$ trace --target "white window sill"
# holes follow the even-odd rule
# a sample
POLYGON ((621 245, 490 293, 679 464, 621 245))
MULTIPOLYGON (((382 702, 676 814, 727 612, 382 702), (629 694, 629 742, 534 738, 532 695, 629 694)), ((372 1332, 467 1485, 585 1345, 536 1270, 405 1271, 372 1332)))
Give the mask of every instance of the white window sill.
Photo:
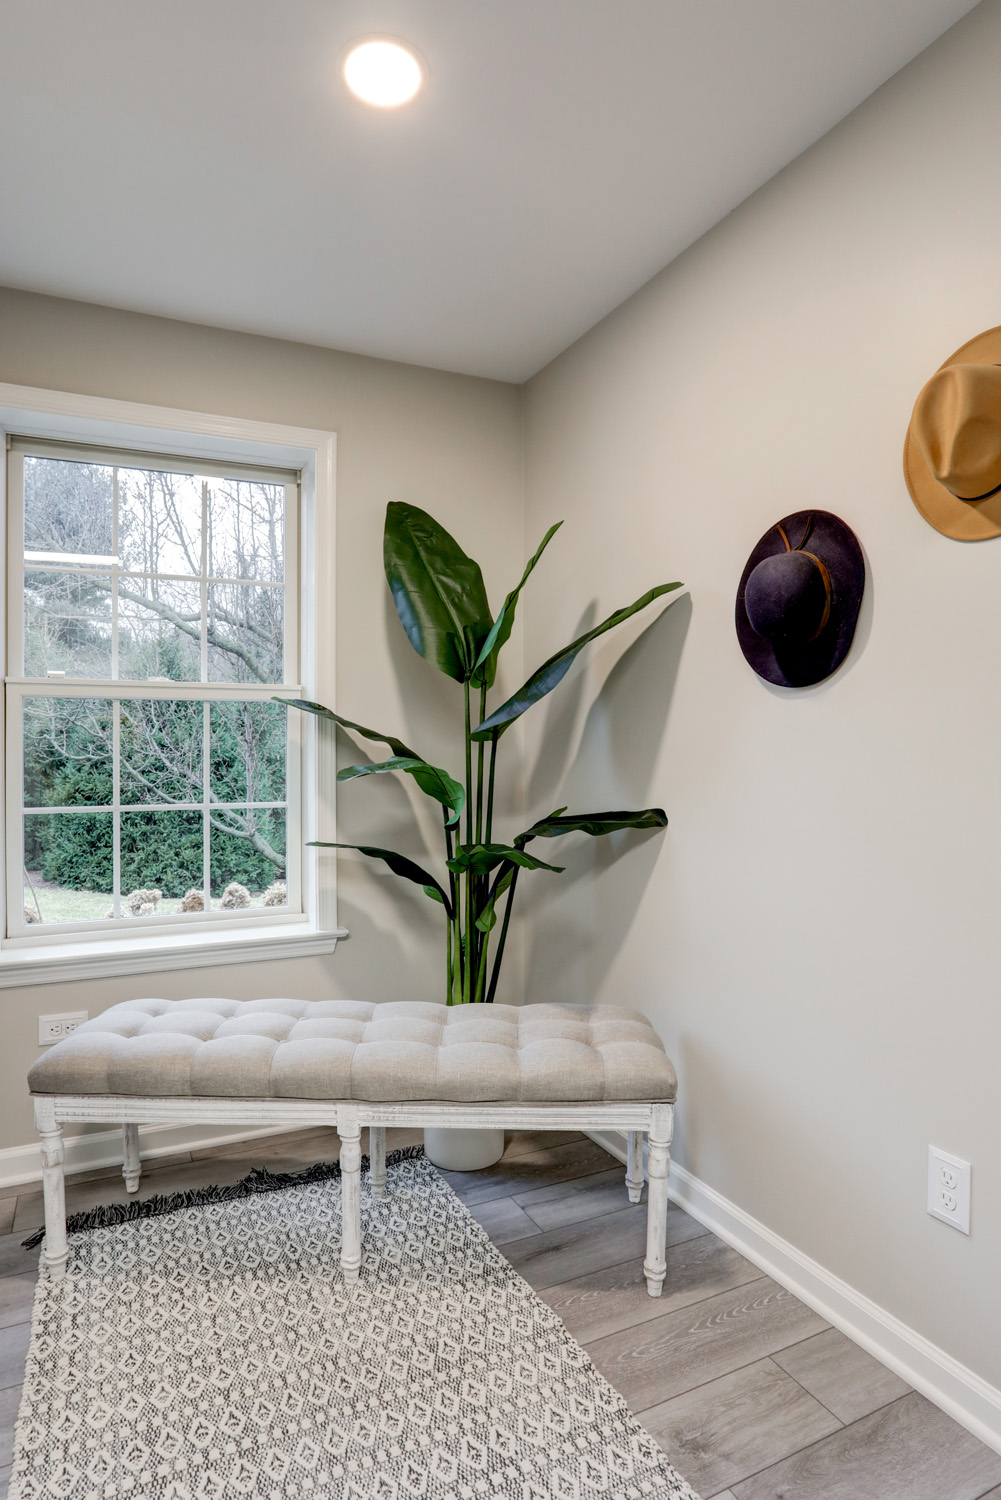
POLYGON ((0 989, 34 984, 63 982, 267 960, 278 960, 332 953, 339 938, 348 936, 346 929, 319 930, 302 922, 222 933, 217 930, 198 934, 168 934, 44 946, 14 948, 6 945, 0 952, 0 989))

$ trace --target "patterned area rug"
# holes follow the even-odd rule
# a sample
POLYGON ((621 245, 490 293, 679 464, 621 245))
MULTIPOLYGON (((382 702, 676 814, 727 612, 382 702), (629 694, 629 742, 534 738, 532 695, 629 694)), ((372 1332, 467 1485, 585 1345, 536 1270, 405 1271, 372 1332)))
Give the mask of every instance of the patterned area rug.
POLYGON ((339 1271, 340 1183, 337 1168, 313 1168, 292 1186, 265 1174, 213 1201, 154 1200, 151 1217, 130 1203, 125 1222, 74 1232, 68 1274, 60 1284, 39 1280, 11 1477, 10 1500, 415 1500, 698 1500, 553 1313, 517 1275, 418 1149, 391 1155, 388 1200, 372 1199, 363 1178, 364 1259, 359 1287, 346 1294, 339 1271))

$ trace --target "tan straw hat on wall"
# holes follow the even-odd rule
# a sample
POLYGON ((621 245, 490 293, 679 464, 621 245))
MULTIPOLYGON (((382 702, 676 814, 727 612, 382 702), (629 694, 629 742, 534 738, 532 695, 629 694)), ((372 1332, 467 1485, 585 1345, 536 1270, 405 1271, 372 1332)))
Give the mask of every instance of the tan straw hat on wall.
POLYGON ((961 540, 974 541, 1001 536, 1001 328, 994 328, 975 337, 953 354, 929 380, 917 397, 904 446, 904 475, 914 504, 928 522, 942 534, 961 540))

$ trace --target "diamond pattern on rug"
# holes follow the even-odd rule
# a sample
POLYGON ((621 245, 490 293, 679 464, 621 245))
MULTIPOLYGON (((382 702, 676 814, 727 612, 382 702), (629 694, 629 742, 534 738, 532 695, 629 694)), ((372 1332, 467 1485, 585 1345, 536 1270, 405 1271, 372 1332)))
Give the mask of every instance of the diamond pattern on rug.
POLYGON ((423 1156, 405 1152, 391 1156, 387 1200, 373 1198, 363 1183, 363 1262, 359 1286, 346 1292, 339 1267, 341 1182, 338 1177, 71 1235, 68 1274, 59 1283, 40 1278, 11 1473, 10 1500, 402 1500, 698 1500, 550 1308, 538 1299, 423 1156))

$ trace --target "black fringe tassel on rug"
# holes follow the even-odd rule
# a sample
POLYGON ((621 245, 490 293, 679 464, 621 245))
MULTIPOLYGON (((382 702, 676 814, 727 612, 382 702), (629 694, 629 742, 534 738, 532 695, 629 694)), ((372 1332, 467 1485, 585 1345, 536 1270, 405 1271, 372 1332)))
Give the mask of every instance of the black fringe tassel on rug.
MULTIPOLYGON (((189 1208, 234 1201, 263 1193, 270 1193, 341 1177, 340 1162, 318 1163, 297 1172, 274 1173, 265 1167, 257 1167, 235 1184, 201 1188, 120 1203, 112 1203, 70 1216, 67 1220, 67 1233, 72 1234, 161 1216, 189 1208)), ((416 1145, 397 1149, 387 1155, 387 1167, 399 1162, 424 1156, 423 1146, 416 1145)), ((42 1226, 21 1242, 24 1249, 33 1249, 40 1245, 46 1236, 42 1226)), ((368 1166, 369 1158, 363 1155, 361 1162, 363 1171, 368 1166)))

